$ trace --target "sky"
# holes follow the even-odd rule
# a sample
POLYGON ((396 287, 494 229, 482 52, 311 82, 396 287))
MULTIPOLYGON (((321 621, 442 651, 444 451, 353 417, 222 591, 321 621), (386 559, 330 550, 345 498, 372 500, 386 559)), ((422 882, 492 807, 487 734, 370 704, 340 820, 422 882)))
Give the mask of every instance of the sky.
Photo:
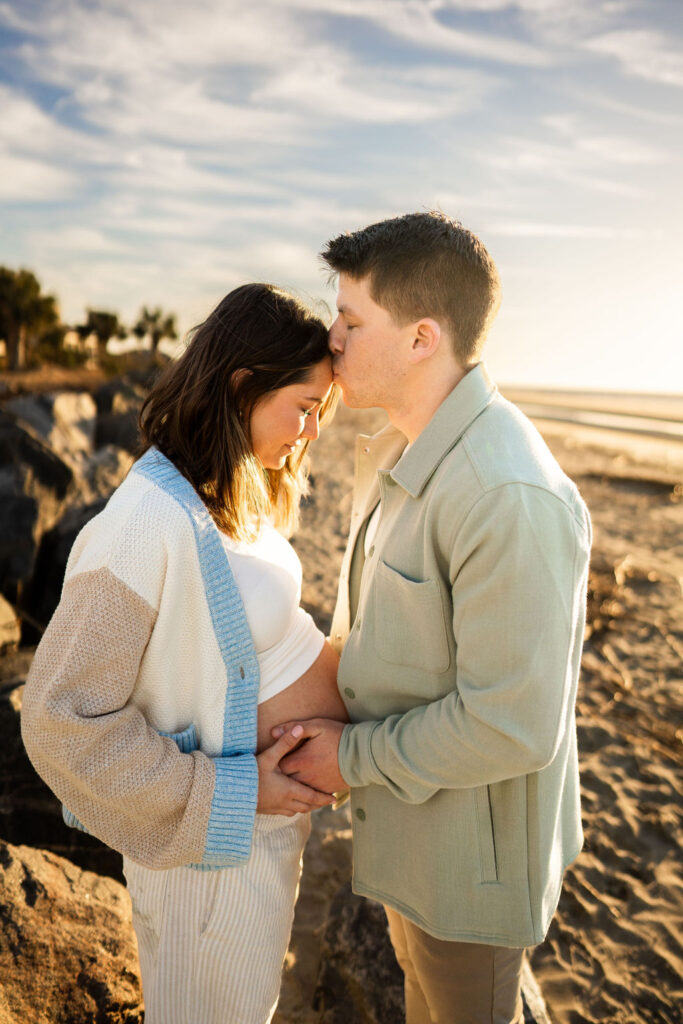
POLYGON ((487 366, 499 383, 683 393, 683 1, 673 0, 242 0, 0 0, 0 264, 33 269, 44 288, 57 296, 65 322, 82 322, 86 307, 115 310, 130 324, 144 303, 176 313, 182 332, 203 319, 228 290, 247 280, 270 280, 333 309, 335 293, 317 255, 327 239, 389 216, 437 207, 479 234, 499 266, 503 303, 485 350, 487 366))

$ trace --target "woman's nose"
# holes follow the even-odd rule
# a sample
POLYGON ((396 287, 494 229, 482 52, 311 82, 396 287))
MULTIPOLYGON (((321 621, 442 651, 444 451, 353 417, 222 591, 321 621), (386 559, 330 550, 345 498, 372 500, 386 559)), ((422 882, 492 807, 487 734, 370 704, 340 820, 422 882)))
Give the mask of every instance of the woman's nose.
POLYGON ((303 430, 301 436, 315 441, 319 435, 319 415, 317 411, 306 418, 303 430))

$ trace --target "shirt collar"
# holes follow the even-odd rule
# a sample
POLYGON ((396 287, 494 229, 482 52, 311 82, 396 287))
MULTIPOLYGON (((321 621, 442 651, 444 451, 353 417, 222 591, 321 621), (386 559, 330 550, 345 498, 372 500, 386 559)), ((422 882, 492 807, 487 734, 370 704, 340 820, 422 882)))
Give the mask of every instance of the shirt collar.
POLYGON ((439 406, 432 418, 407 451, 403 453, 389 473, 394 481, 417 499, 429 479, 449 451, 458 443, 469 426, 493 400, 498 391, 482 362, 471 369, 439 406))

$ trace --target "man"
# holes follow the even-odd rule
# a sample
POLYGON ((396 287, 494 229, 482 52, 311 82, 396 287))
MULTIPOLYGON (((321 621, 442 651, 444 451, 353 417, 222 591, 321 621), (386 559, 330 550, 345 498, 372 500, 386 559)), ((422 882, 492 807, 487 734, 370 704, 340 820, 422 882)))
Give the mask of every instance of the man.
POLYGON ((303 723, 306 743, 282 763, 298 779, 330 793, 350 786, 354 844, 354 890, 385 904, 394 949, 405 974, 407 1024, 521 1022, 520 973, 524 948, 542 940, 558 902, 563 871, 582 845, 574 706, 583 635, 591 526, 582 500, 528 420, 499 395, 478 359, 499 299, 498 271, 482 243, 461 225, 439 213, 418 213, 385 221, 329 242, 322 256, 338 277, 338 316, 329 334, 336 378, 348 406, 385 408, 391 425, 372 438, 359 438, 350 536, 342 570, 331 640, 342 653, 339 682, 351 725, 320 720, 303 723))

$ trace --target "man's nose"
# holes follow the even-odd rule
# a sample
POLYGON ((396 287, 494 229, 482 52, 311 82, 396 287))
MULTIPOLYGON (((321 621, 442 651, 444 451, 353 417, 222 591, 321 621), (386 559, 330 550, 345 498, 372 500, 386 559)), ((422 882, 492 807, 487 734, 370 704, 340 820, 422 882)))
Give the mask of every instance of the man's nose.
POLYGON ((328 341, 329 347, 333 355, 341 353, 343 350, 343 331, 339 316, 332 325, 329 331, 328 341))

